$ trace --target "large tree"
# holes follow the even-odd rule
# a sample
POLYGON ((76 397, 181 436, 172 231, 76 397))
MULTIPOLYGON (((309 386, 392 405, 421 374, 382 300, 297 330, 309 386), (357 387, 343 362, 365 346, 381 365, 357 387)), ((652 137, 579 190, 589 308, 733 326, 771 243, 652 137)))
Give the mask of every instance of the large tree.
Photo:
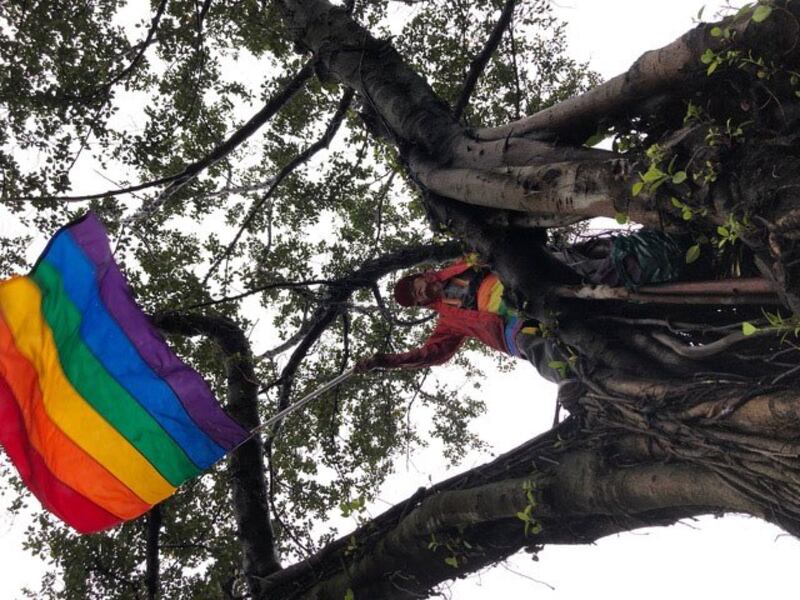
MULTIPOLYGON (((800 533, 798 345, 798 129, 800 114, 800 1, 776 0, 751 4, 643 56, 624 74, 605 83, 565 55, 564 33, 546 1, 424 2, 285 0, 270 2, 153 0, 150 14, 135 28, 124 28, 127 6, 112 0, 81 4, 52 1, 4 3, 0 10, 2 219, 21 227, 21 235, 0 238, 4 275, 25 268, 29 240, 91 206, 108 223, 118 256, 154 321, 211 381, 234 415, 251 428, 362 355, 418 343, 429 327, 427 316, 400 317, 383 297, 393 277, 414 265, 438 263, 475 249, 492 265, 516 299, 569 358, 556 367, 582 382, 562 398, 570 414, 554 428, 488 464, 430 486, 339 540, 324 524, 332 510, 357 511, 385 479, 398 455, 433 434, 443 440, 449 460, 481 442, 466 429, 483 404, 425 372, 397 371, 356 379, 267 438, 254 437, 221 465, 137 522, 82 539, 41 513, 30 530, 30 548, 59 566, 33 594, 46 597, 126 597, 417 598, 448 579, 499 561, 524 547, 534 553, 546 544, 587 543, 612 533, 708 513, 741 512, 775 523, 793 535, 800 533), (600 215, 657 227, 692 238, 685 262, 706 261, 710 281, 635 292, 585 286, 549 254, 548 246, 574 234, 563 228, 600 215), (95 171, 116 180, 112 190, 88 194, 75 182, 95 171), (405 418, 415 401, 433 410, 432 431, 419 431, 405 418), (400 7, 413 5, 402 31, 390 26, 400 7), (592 147, 601 137, 614 140, 611 151, 592 147)), ((480 384, 473 362, 460 358, 467 379, 480 384)))

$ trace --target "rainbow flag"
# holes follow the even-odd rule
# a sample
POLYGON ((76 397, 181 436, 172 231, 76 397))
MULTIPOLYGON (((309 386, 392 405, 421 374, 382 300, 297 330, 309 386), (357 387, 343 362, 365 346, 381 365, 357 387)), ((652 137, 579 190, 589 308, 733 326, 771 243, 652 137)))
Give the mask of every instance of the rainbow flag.
POLYGON ((207 469, 248 437, 248 432, 221 410, 204 379, 175 356, 136 304, 112 256, 105 229, 92 213, 58 231, 29 275, 0 282, 0 440, 27 486, 46 508, 81 533, 96 532, 137 517, 172 494, 180 484, 207 469))

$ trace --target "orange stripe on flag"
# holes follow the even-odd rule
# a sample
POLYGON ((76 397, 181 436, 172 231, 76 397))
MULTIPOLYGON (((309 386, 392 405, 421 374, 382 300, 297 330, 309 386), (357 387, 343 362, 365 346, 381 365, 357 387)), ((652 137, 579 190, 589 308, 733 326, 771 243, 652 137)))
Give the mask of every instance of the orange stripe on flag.
POLYGON ((11 332, 0 315, 0 375, 5 378, 21 411, 31 444, 42 457, 49 470, 59 480, 114 515, 124 520, 135 518, 149 509, 150 505, 144 502, 71 440, 54 424, 46 414, 37 376, 30 362, 20 354, 15 345, 11 332))
POLYGON ((77 393, 64 374, 51 330, 44 321, 41 311, 41 294, 36 284, 24 277, 19 277, 0 284, 0 309, 19 353, 31 362, 38 378, 46 414, 56 426, 147 504, 156 504, 176 491, 145 458, 118 432, 112 427, 77 393))

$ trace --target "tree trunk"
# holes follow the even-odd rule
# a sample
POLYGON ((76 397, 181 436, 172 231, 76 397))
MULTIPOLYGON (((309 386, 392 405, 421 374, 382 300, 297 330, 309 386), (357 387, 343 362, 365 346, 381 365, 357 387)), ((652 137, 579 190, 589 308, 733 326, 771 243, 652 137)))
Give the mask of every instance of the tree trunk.
POLYGON ((614 378, 584 393, 573 407, 574 414, 559 427, 482 466, 417 493, 352 534, 334 542, 317 555, 273 575, 266 582, 264 599, 342 599, 350 588, 356 597, 396 599, 426 597, 438 583, 492 564, 525 547, 534 552, 548 544, 589 543, 610 534, 645 526, 664 525, 701 514, 744 513, 771 521, 794 533, 800 530, 800 474, 797 461, 800 445, 793 441, 800 433, 800 407, 796 393, 787 387, 752 396, 746 386, 736 385, 721 389, 717 381, 686 383, 614 378))

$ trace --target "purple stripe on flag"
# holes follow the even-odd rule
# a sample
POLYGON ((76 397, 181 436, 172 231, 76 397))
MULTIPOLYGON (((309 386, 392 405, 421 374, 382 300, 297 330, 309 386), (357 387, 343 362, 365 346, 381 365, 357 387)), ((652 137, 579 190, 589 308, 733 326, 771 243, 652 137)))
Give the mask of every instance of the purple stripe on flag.
POLYGON ((180 360, 169 348, 163 338, 135 303, 129 290, 127 283, 113 259, 105 229, 95 215, 91 213, 67 229, 95 266, 101 297, 106 308, 149 366, 170 385, 188 413, 198 426, 219 445, 227 450, 232 450, 250 434, 222 410, 205 381, 199 374, 180 360))

